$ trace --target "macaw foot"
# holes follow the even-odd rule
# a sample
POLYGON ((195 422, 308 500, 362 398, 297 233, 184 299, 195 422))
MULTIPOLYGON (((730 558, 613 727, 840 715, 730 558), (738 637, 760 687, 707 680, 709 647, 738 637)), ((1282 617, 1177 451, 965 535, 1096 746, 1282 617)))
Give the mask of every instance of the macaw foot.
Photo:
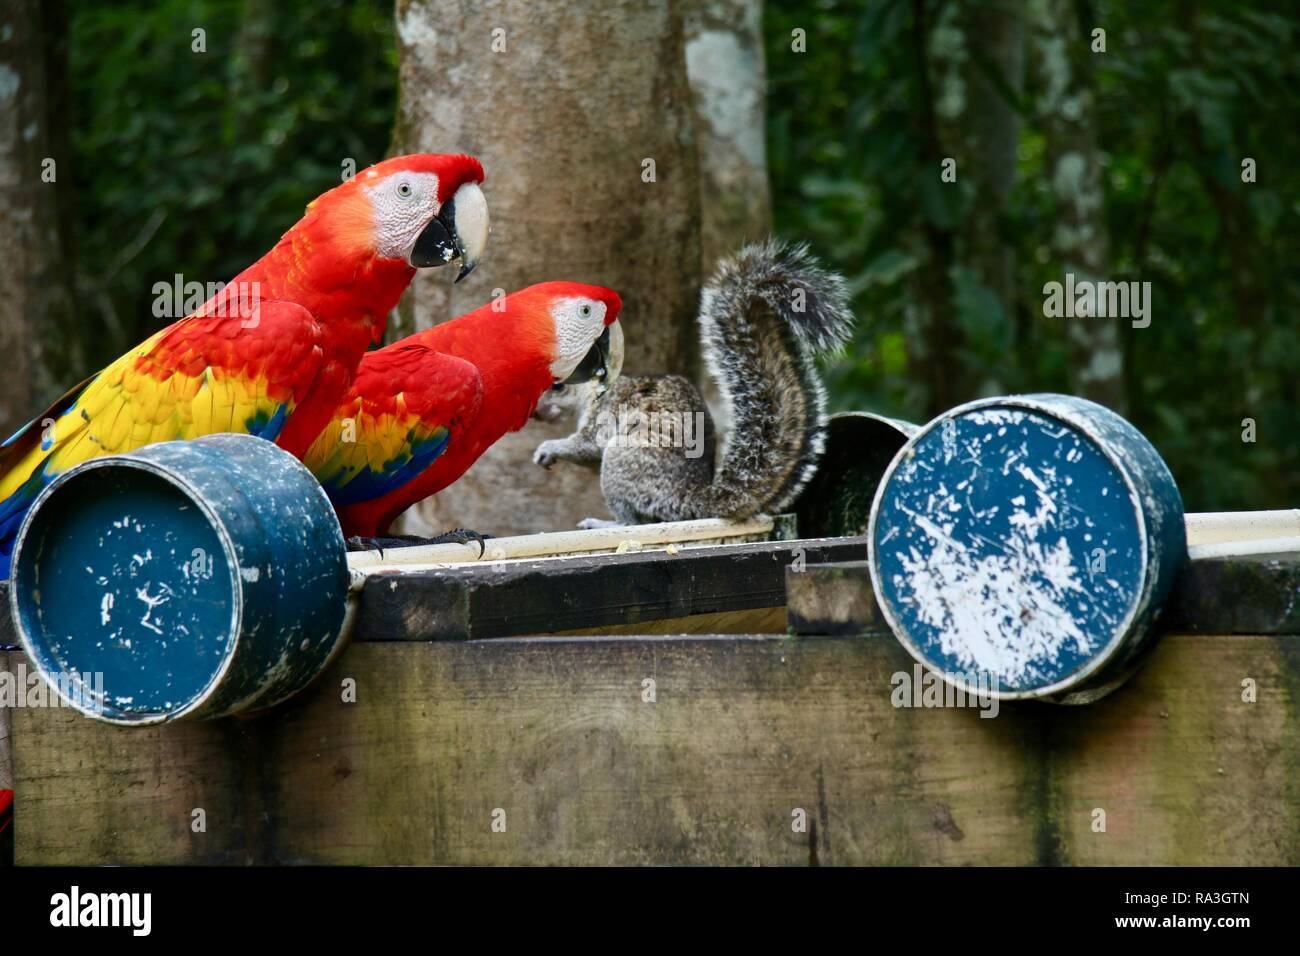
POLYGON ((482 558, 486 548, 485 541, 495 536, 485 535, 472 530, 462 529, 455 529, 433 538, 428 539, 423 543, 430 544, 437 544, 454 543, 466 545, 472 542, 478 544, 480 551, 478 558, 482 558))
POLYGON ((346 541, 348 551, 378 551, 382 559, 385 549, 453 543, 461 544, 478 543, 480 550, 480 559, 485 551, 485 541, 494 536, 463 529, 455 529, 439 536, 427 537, 408 535, 365 537, 353 536, 346 541))
POLYGON ((381 558, 385 549, 410 546, 422 543, 424 539, 415 536, 401 535, 394 536, 354 536, 346 539, 346 547, 349 552, 372 551, 379 551, 381 558))

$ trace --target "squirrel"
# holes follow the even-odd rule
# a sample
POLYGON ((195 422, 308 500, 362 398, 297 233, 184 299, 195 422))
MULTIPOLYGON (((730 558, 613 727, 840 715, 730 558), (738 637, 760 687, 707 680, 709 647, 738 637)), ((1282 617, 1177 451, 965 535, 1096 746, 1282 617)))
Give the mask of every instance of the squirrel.
MULTIPOLYGON (((712 517, 742 519, 758 513, 776 513, 793 503, 814 473, 824 448, 825 393, 815 364, 816 357, 842 345, 850 337, 853 321, 845 279, 821 267, 805 246, 770 240, 748 245, 721 262, 702 292, 698 321, 703 356, 733 424, 720 458, 715 461, 716 431, 702 394, 688 379, 677 375, 613 377, 564 397, 553 397, 545 416, 554 417, 565 404, 578 404, 581 418, 573 435, 539 444, 533 460, 547 469, 559 460, 599 469, 603 497, 616 520, 586 518, 580 529, 712 517)), ((622 367, 620 342, 611 352, 612 372, 622 367)))

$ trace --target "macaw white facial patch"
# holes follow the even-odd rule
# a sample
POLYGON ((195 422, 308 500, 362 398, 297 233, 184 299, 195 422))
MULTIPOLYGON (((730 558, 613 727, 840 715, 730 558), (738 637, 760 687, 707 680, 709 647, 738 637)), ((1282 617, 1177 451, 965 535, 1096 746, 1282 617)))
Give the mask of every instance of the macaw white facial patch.
POLYGON ((556 381, 562 381, 571 375, 600 336, 605 326, 606 304, 600 300, 583 297, 573 297, 558 300, 552 307, 551 312, 555 322, 556 346, 556 356, 550 367, 556 381))
POLYGON ((396 172, 388 175, 376 184, 363 183, 361 187, 369 199, 374 210, 376 245, 379 255, 391 258, 406 259, 423 229, 440 210, 438 199, 438 176, 433 173, 396 172))

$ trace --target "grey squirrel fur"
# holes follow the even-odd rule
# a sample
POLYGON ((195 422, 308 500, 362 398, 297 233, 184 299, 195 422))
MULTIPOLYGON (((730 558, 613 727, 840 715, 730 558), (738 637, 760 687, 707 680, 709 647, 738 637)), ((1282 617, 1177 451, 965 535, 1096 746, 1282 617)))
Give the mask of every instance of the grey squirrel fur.
MULTIPOLYGON (((776 513, 791 504, 814 474, 824 447, 825 394, 815 363, 816 357, 841 345, 851 334, 853 322, 845 280, 821 267, 804 246, 772 240, 748 245, 721 262, 702 292, 699 323, 703 357, 729 413, 733 428, 717 461, 715 429, 702 395, 688 379, 675 375, 616 377, 606 386, 588 386, 570 398, 580 406, 580 421, 573 435, 539 444, 533 459, 544 468, 562 460, 599 469, 602 492, 615 521, 589 518, 579 524, 584 528, 713 517, 740 519, 759 513, 776 513)), ((542 416, 555 417, 555 403, 542 416)))

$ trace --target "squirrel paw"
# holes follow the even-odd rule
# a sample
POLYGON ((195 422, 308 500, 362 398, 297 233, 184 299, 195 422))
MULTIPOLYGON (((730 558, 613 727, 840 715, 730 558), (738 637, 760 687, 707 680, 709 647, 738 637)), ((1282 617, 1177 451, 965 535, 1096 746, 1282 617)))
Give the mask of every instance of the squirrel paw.
POLYGON ((558 461, 562 459, 563 441, 554 439, 542 442, 535 451, 533 457, 534 462, 544 468, 548 469, 558 461))
POLYGON ((588 517, 578 522, 577 528, 581 530, 591 530, 618 527, 623 526, 618 520, 601 519, 593 517, 588 517))

